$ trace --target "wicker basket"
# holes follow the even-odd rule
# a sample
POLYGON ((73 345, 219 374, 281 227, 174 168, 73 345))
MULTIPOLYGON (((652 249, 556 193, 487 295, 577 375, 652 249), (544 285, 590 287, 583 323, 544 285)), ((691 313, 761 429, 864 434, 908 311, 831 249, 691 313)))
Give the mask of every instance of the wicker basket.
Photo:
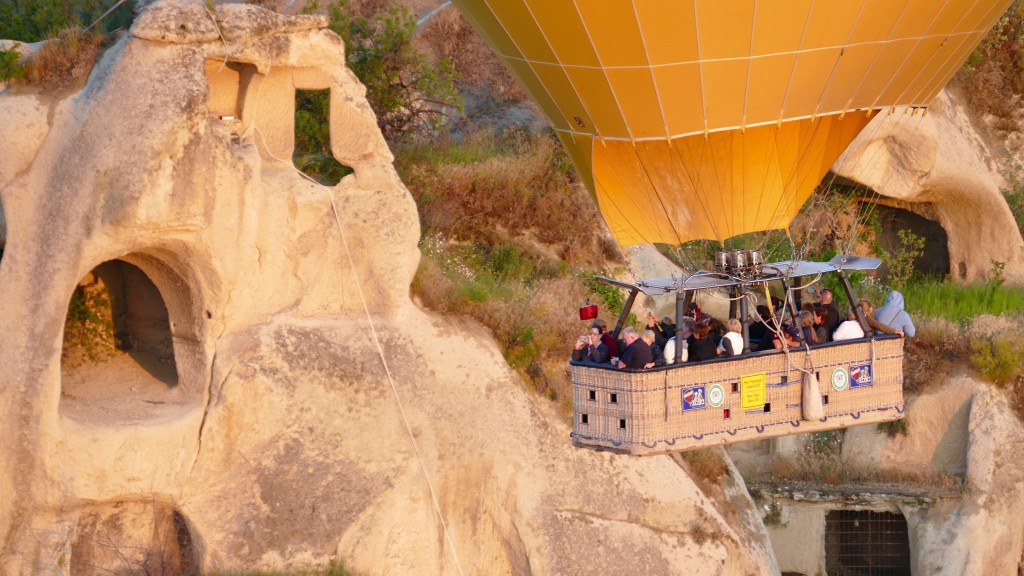
POLYGON ((650 454, 830 429, 900 419, 904 410, 902 387, 903 340, 895 337, 877 337, 789 351, 774 351, 642 371, 619 370, 607 365, 572 363, 574 421, 572 438, 575 445, 633 454, 650 454), (803 420, 801 406, 802 383, 806 373, 815 373, 824 403, 825 418, 813 421, 803 420))

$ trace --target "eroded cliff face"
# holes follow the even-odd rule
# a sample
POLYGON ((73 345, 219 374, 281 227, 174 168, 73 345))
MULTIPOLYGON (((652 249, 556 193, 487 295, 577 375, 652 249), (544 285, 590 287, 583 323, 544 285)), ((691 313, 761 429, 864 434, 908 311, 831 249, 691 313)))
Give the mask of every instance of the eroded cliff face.
POLYGON ((0 95, 0 128, 6 136, 0 143, 0 194, 8 228, 0 273, 0 396, 0 424, 7 440, 0 449, 0 565, 6 574, 265 569, 308 567, 341 558, 357 574, 772 574, 778 571, 763 527, 735 469, 721 483, 721 497, 709 498, 672 457, 630 458, 571 448, 564 416, 526 392, 488 335, 460 321, 435 317, 411 305, 407 292, 418 262, 419 227, 414 202, 398 178, 357 79, 344 67, 344 46, 319 17, 282 17, 248 5, 224 5, 211 14, 200 2, 167 0, 148 5, 128 34, 106 53, 82 91, 60 99, 31 92, 0 95), (62 362, 62 330, 75 287, 104 275, 128 301, 118 319, 129 343, 144 338, 165 318, 174 361, 156 360, 139 347, 87 369, 62 362), (330 90, 332 153, 355 171, 332 188, 300 178, 292 166, 296 90, 330 90), (138 311, 152 293, 132 285, 140 273, 153 282, 166 315, 138 311))
POLYGON ((993 261, 1003 262, 1007 279, 1019 282, 1024 281, 1024 243, 1012 214, 1000 190, 1001 178, 995 170, 983 142, 971 124, 968 116, 944 90, 929 107, 925 116, 921 111, 897 111, 893 114, 880 113, 862 132, 832 168, 835 173, 867 187, 883 196, 882 203, 909 210, 939 223, 946 232, 951 277, 956 280, 970 281, 988 278, 993 270, 993 261))

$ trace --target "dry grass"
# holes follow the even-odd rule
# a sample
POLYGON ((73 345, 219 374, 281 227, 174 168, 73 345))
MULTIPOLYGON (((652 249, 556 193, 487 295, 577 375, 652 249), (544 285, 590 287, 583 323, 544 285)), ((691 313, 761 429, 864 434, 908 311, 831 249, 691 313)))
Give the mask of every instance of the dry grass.
POLYGON ((490 97, 502 102, 521 102, 527 99, 527 95, 486 44, 456 8, 450 7, 435 15, 426 25, 419 37, 437 57, 450 59, 459 77, 460 83, 473 88, 486 88, 490 97))
POLYGON ((446 240, 468 240, 494 246, 527 235, 548 247, 553 256, 573 264, 597 266, 607 261, 622 262, 622 256, 614 242, 610 240, 595 204, 582 185, 561 146, 550 133, 536 133, 510 127, 498 134, 488 131, 472 133, 459 142, 433 142, 414 144, 397 152, 400 173, 418 204, 424 229, 440 234, 446 240))
POLYGON ((36 86, 49 90, 60 89, 80 79, 87 78, 99 54, 103 40, 102 34, 86 32, 79 29, 67 29, 47 41, 27 62, 23 81, 27 84, 36 86))
POLYGON ((680 457, 691 477, 699 483, 706 493, 713 486, 717 486, 721 478, 729 474, 729 469, 725 455, 721 448, 706 448, 681 453, 680 457))

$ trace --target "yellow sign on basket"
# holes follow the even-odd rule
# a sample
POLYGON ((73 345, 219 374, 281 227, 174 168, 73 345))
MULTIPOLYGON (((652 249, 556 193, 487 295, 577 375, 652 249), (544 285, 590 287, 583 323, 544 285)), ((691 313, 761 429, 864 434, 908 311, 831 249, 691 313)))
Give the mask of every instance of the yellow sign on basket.
POLYGON ((766 401, 766 373, 761 373, 751 374, 742 376, 740 384, 741 398, 741 408, 744 410, 763 408, 766 401))

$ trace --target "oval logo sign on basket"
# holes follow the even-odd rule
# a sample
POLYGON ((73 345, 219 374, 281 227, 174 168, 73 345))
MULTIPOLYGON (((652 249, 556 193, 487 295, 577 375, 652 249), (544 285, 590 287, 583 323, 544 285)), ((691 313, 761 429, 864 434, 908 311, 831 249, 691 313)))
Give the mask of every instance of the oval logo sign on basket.
POLYGON ((832 372, 831 381, 833 388, 837 391, 841 391, 847 388, 849 381, 849 375, 844 367, 838 367, 832 372))
POLYGON ((722 385, 717 383, 710 386, 708 390, 708 401, 711 407, 716 408, 720 407, 724 403, 725 397, 725 392, 722 385))

